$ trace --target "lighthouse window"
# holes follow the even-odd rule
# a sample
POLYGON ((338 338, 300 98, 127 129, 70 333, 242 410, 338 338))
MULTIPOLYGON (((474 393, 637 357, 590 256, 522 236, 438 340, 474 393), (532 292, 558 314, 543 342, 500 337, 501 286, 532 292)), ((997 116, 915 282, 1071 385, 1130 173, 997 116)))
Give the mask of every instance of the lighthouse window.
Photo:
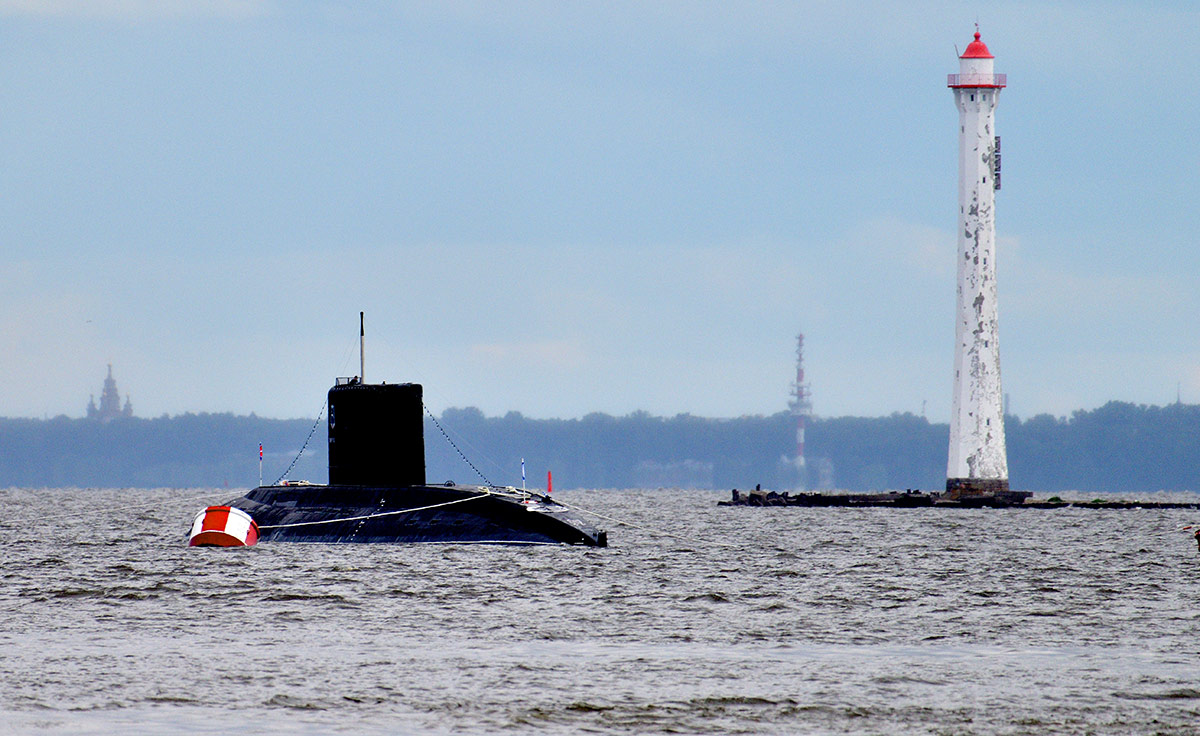
POLYGON ((975 101, 975 95, 973 94, 970 95, 970 100, 973 101, 975 101))

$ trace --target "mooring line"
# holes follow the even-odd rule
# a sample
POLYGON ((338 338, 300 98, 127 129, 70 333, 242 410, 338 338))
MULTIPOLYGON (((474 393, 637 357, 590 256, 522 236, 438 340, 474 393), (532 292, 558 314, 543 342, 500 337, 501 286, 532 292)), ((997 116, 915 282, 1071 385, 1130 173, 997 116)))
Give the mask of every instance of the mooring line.
POLYGON ((497 494, 489 492, 484 492, 477 495, 466 498, 415 508, 364 515, 324 520, 275 525, 258 525, 259 530, 288 528, 306 526, 362 520, 418 512, 463 503, 497 494))
POLYGON ((273 485, 278 486, 287 476, 295 466, 303 454, 312 438, 324 414, 328 400, 326 399, 322 406, 317 418, 309 432, 308 436, 294 459, 288 467, 273 485))
POLYGON ((495 485, 472 463, 454 441, 449 436, 441 424, 426 405, 422 401, 422 407, 446 440, 454 449, 460 457, 470 468, 476 472, 486 485, 491 486, 495 485))

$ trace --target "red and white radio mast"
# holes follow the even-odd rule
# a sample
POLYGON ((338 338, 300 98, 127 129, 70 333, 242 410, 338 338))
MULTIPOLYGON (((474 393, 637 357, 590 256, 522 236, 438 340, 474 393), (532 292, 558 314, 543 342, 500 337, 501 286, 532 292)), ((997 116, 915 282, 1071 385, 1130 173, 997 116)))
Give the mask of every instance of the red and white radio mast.
POLYGON ((796 454, 794 460, 797 469, 802 471, 806 468, 805 447, 805 431, 807 418, 812 414, 811 396, 809 386, 805 381, 804 364, 803 360, 804 350, 804 336, 801 332, 797 337, 797 343, 796 354, 797 358, 796 379, 792 387, 792 399, 789 405, 791 412, 796 419, 796 454))

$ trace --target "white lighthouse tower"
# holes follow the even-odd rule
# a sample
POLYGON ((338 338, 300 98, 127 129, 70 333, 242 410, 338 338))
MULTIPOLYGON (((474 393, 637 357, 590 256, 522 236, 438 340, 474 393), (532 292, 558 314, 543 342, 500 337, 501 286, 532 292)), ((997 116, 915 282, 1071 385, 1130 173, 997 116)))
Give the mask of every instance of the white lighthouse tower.
POLYGON ((957 266, 958 273, 954 383, 946 489, 952 497, 992 495, 1009 491, 999 354, 994 211, 995 191, 1000 188, 1000 139, 995 135, 994 114, 1000 92, 1006 85, 1005 75, 993 73, 994 58, 977 33, 960 57, 960 72, 947 77, 959 112, 959 204, 957 266))

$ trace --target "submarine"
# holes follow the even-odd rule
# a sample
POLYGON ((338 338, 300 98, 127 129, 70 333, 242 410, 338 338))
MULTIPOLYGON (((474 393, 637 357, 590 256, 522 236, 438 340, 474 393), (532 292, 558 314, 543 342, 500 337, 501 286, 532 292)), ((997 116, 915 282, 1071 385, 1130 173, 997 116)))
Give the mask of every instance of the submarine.
MULTIPOLYGON (((607 532, 595 528, 548 494, 501 485, 427 484, 424 448, 424 406, 420 383, 368 384, 362 381, 361 376, 336 378, 327 395, 328 483, 289 482, 257 487, 223 505, 205 508, 194 519, 189 542, 192 546, 250 546, 259 541, 323 543, 445 543, 564 544, 607 547, 607 532)), ((360 313, 360 345, 363 337, 360 313)))

